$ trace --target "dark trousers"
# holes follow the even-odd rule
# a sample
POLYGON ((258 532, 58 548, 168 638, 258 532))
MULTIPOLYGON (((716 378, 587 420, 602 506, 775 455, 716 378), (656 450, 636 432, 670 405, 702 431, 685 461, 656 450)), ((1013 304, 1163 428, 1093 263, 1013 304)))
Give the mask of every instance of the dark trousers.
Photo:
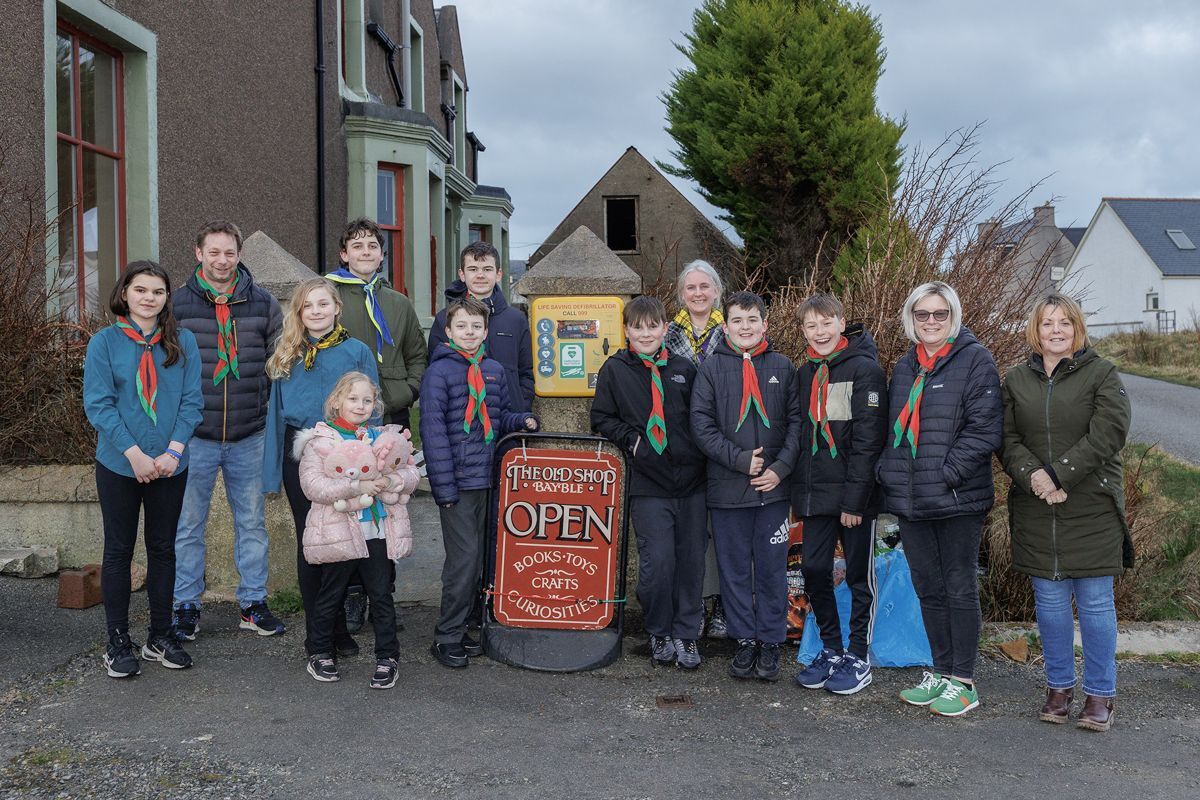
POLYGON ((710 510, 713 526, 713 540, 719 565, 721 593, 730 637, 737 639, 755 639, 768 645, 785 642, 787 601, 786 564, 788 545, 788 501, 780 501, 759 507, 728 509, 714 508, 710 510))
POLYGON ((144 536, 147 559, 146 589, 150 608, 150 639, 167 635, 171 629, 172 598, 175 575, 175 534, 186 488, 186 470, 144 484, 108 469, 97 461, 96 466, 97 493, 103 519, 104 543, 101 576, 101 586, 108 632, 129 630, 128 614, 131 591, 131 568, 140 514, 144 508, 144 536))
POLYGON ((320 574, 321 580, 312 617, 310 640, 305 644, 308 654, 332 654, 334 650, 334 623, 340 616, 344 623, 343 600, 348 582, 353 574, 362 579, 365 592, 370 601, 370 617, 375 633, 375 655, 377 659, 398 658, 399 652, 395 629, 395 608, 391 588, 391 567, 393 562, 387 557, 386 541, 382 539, 367 540, 368 558, 323 564, 315 568, 320 574))
POLYGON ((702 595, 705 553, 708 536, 704 490, 681 498, 638 496, 630 499, 630 516, 635 529, 639 561, 637 597, 644 613, 645 629, 651 635, 690 639, 697 639, 702 625, 704 611, 702 595))
POLYGON ((839 517, 817 516, 804 518, 804 529, 802 571, 807 593, 826 648, 840 652, 843 647, 840 618, 834 594, 833 577, 834 552, 838 541, 842 542, 846 566, 846 582, 851 593, 851 610, 849 651, 860 659, 867 660, 873 631, 876 602, 876 579, 874 569, 874 517, 864 517, 863 522, 852 528, 842 527, 839 517))
POLYGON ((442 590, 440 616, 434 632, 434 642, 441 644, 459 643, 466 633, 466 622, 481 586, 485 532, 489 490, 468 490, 459 492, 459 501, 454 506, 439 509, 445 557, 442 573, 442 590))
MULTIPOLYGON (((317 596, 321 587, 322 576, 320 566, 311 565, 305 560, 303 550, 303 535, 311 503, 302 490, 299 477, 299 464, 291 455, 297 429, 289 427, 286 431, 282 471, 283 486, 293 516, 297 537, 297 579, 305 613, 306 638, 305 647, 310 653, 313 636, 312 624, 317 596)), ((335 638, 348 637, 344 611, 335 617, 333 630, 335 638)))
POLYGON ((978 587, 977 566, 984 514, 969 514, 928 521, 899 520, 901 538, 910 567, 915 590, 919 599, 935 671, 943 675, 972 680, 978 653, 978 641, 982 623, 978 587))

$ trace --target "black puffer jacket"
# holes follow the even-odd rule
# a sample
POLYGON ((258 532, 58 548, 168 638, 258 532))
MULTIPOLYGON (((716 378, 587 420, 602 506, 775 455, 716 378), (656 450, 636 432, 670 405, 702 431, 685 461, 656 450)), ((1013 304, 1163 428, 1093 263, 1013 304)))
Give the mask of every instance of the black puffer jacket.
POLYGON ((948 355, 938 361, 926 380, 920 407, 920 428, 915 459, 906 439, 895 446, 894 424, 905 406, 919 368, 914 346, 896 364, 890 382, 887 438, 877 471, 886 510, 902 518, 916 520, 939 519, 957 515, 986 512, 995 503, 991 459, 1002 443, 1003 407, 998 370, 989 351, 964 326, 948 355))
POLYGON ((853 324, 844 331, 849 347, 829 363, 829 392, 826 407, 831 435, 838 452, 834 458, 828 444, 815 428, 808 411, 817 364, 807 360, 797 369, 797 386, 803 418, 801 429, 799 454, 793 475, 792 506, 797 517, 837 516, 843 513, 871 516, 877 515, 880 507, 880 497, 874 473, 884 444, 887 419, 885 375, 878 362, 876 345, 869 332, 860 324, 853 324), (813 452, 814 432, 817 450, 813 452))
POLYGON ((193 332, 201 354, 202 366, 203 420, 193 435, 210 441, 238 441, 262 430, 265 425, 270 383, 265 371, 265 363, 271 354, 282 323, 281 308, 275 297, 255 284, 248 269, 239 262, 237 285, 230 305, 237 351, 240 379, 230 375, 217 386, 211 381, 217 361, 217 326, 214 303, 200 286, 194 273, 174 295, 172 302, 173 311, 181 326, 193 332))
POLYGON ((629 495, 675 498, 689 496, 703 487, 706 473, 705 457, 694 443, 691 430, 690 405, 697 370, 688 359, 672 354, 660 372, 663 385, 667 446, 661 455, 655 452, 647 440, 646 425, 651 409, 651 372, 638 357, 623 348, 605 360, 600 369, 590 415, 591 428, 625 450, 632 468, 629 495))
POLYGON ((709 459, 707 471, 707 503, 710 508, 732 508, 755 507, 790 499, 789 478, 793 470, 799 445, 801 410, 795 384, 795 368, 786 357, 770 348, 752 360, 770 424, 766 427, 752 409, 739 429, 735 431, 742 394, 742 357, 734 353, 723 336, 714 353, 706 359, 699 371, 692 399, 692 423, 694 440, 709 459), (780 484, 769 492, 759 492, 751 486, 748 471, 754 450, 761 446, 765 467, 780 477, 780 484))

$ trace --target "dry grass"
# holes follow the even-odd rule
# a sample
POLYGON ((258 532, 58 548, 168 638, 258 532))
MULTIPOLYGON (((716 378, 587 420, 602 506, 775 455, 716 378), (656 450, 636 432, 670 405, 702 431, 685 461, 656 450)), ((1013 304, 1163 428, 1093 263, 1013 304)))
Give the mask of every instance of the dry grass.
POLYGON ((1145 330, 1129 333, 1112 334, 1098 341, 1095 346, 1099 352, 1118 366, 1121 370, 1134 374, 1200 388, 1200 331, 1194 329, 1168 334, 1153 334, 1145 330))

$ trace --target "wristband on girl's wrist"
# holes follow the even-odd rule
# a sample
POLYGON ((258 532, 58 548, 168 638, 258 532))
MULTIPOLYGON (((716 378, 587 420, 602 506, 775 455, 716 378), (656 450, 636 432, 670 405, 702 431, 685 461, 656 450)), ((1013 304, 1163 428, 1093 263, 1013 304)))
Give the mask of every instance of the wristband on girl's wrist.
POLYGON ((170 448, 166 448, 165 454, 172 456, 178 461, 182 461, 182 453, 177 451, 170 448))

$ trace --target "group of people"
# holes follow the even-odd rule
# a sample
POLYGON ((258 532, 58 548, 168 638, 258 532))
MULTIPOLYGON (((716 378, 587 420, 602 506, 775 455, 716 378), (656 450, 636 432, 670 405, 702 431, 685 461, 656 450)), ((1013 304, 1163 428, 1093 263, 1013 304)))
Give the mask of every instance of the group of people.
POLYGON ((870 644, 875 623, 875 522, 883 510, 897 516, 933 662, 917 685, 900 691, 901 700, 943 716, 962 716, 980 705, 975 676, 981 620, 977 575, 981 538, 995 495, 992 456, 996 452, 1013 483, 1008 497, 1014 569, 1031 576, 1045 656, 1047 693, 1039 718, 1059 724, 1070 718, 1075 680, 1072 600, 1078 608, 1084 657, 1081 729, 1109 730, 1116 691, 1116 620, 1112 579, 1132 563, 1120 458, 1130 422, 1130 406, 1115 367, 1090 348, 1083 312, 1073 299, 1055 292, 1036 303, 1025 327, 1029 358, 1002 378, 990 353, 963 324, 963 310, 955 289, 939 281, 916 286, 900 309, 900 320, 912 346, 885 376, 870 330, 848 321, 842 303, 830 294, 814 294, 797 309, 806 347, 798 365, 773 349, 763 299, 745 290, 724 298, 720 276, 701 260, 686 266, 676 284, 681 309, 673 319, 654 297, 637 297, 623 310, 627 347, 601 367, 591 412, 591 427, 624 449, 631 461, 630 514, 639 547, 638 593, 654 662, 698 668, 708 548, 714 553, 724 623, 737 644, 729 671, 734 677, 777 680, 786 628, 786 562, 790 516, 803 522, 803 575, 824 647, 794 678, 800 686, 847 695, 872 683, 870 644), (840 543, 851 599, 846 642, 834 594, 834 554, 840 543))
MULTIPOLYGON (((727 297, 712 265, 696 260, 677 279, 680 312, 672 318, 655 297, 637 297, 624 307, 625 347, 606 360, 597 378, 590 425, 626 452, 631 468, 629 508, 639 551, 638 591, 653 662, 697 669, 708 598, 713 598, 708 630, 737 639, 731 675, 777 681, 786 632, 788 515, 804 521, 804 582, 820 631, 824 649, 795 678, 804 687, 852 695, 871 683, 870 643, 875 620, 874 527, 882 510, 897 515, 932 654, 933 669, 900 697, 940 715, 961 716, 980 704, 974 677, 981 621, 976 569, 983 526, 994 501, 993 452, 1013 480, 1009 498, 1014 568, 1032 576, 1048 686, 1042 720, 1066 722, 1075 684, 1072 599, 1078 608, 1084 648, 1082 728, 1109 729, 1116 687, 1113 579, 1133 558, 1124 514, 1121 460, 1131 411, 1117 371, 1091 349, 1079 304, 1055 293, 1037 303, 1026 326, 1030 357, 1001 380, 993 357, 965 326, 958 294, 942 281, 916 287, 899 312, 912 346, 885 377, 870 330, 849 322, 837 297, 817 293, 797 312, 807 347, 798 366, 771 346, 764 300, 745 290, 727 297), (843 640, 833 588, 834 551, 841 544, 852 598, 848 643, 843 640)), ((230 222, 209 223, 197 235, 195 273, 175 296, 166 271, 149 261, 130 263, 109 302, 117 321, 91 338, 85 365, 84 407, 97 432, 97 484, 104 522, 103 592, 109 638, 104 660, 109 676, 126 677, 141 671, 129 628, 130 567, 139 513, 144 510, 150 631, 140 656, 175 669, 192 665, 182 644, 200 632, 205 527, 217 470, 222 471, 234 522, 241 627, 265 636, 286 630, 266 605, 266 545, 262 495, 284 488, 297 531, 297 576, 304 607, 309 675, 322 682, 339 680, 337 658, 359 652, 346 620, 347 595, 366 595, 375 632, 374 689, 396 683, 395 561, 412 551, 405 501, 417 483, 409 432, 411 406, 420 398, 420 435, 445 547, 441 609, 430 650, 441 665, 461 669, 483 649, 468 631, 479 612, 484 533, 496 440, 512 430, 536 430, 529 322, 503 299, 498 252, 485 241, 468 245, 426 343, 410 302, 382 277, 383 237, 374 222, 361 218, 348 224, 340 241, 341 268, 295 288, 286 314, 240 262, 241 235, 230 222), (333 453, 357 446, 364 459, 334 463, 333 453)))

